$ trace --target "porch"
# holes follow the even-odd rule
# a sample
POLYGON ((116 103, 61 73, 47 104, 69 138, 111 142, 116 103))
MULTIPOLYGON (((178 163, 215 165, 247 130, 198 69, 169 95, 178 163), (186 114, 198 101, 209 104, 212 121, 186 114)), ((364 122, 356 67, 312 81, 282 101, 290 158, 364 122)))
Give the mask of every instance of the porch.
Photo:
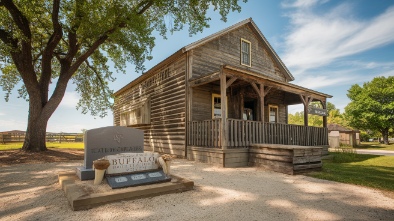
POLYGON ((221 67, 221 71, 189 80, 189 113, 187 121, 187 159, 216 164, 225 167, 260 166, 267 166, 277 171, 285 171, 290 174, 298 173, 295 168, 309 169, 321 166, 321 156, 328 149, 321 146, 328 146, 328 131, 326 125, 327 119, 326 115, 321 115, 323 119, 323 127, 314 127, 308 126, 308 112, 312 102, 319 102, 324 110, 326 106, 326 98, 331 96, 275 79, 267 78, 260 74, 226 65, 221 67), (288 106, 295 104, 304 104, 304 126, 288 124, 288 106))
POLYGON ((276 123, 268 123, 264 122, 234 119, 227 119, 226 129, 221 131, 222 119, 220 118, 201 121, 193 121, 189 122, 188 135, 188 145, 190 146, 210 148, 225 149, 246 148, 253 144, 263 143, 268 144, 298 145, 299 146, 323 146, 328 145, 328 129, 325 127, 315 127, 276 123), (223 135, 223 131, 227 132, 225 139, 222 139, 223 135), (224 140, 226 144, 221 143, 224 140))
POLYGON ((314 127, 284 124, 277 124, 234 119, 227 119, 226 129, 221 131, 222 119, 213 119, 211 120, 189 122, 187 159, 216 164, 225 167, 261 166, 279 172, 283 172, 289 174, 296 174, 315 169, 321 168, 321 156, 327 154, 328 140, 328 130, 324 127, 314 127), (226 131, 224 140, 222 131, 226 131), (225 146, 221 141, 225 140, 225 146))

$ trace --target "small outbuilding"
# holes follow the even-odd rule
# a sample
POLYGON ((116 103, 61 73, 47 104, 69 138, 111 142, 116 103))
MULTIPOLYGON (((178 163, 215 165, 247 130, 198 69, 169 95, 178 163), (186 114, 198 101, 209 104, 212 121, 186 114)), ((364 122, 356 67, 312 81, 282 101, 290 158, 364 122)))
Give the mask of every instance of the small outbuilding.
POLYGON ((348 128, 345 127, 337 124, 328 124, 329 138, 329 144, 331 148, 339 147, 341 144, 344 145, 355 147, 360 144, 360 140, 359 131, 348 128))

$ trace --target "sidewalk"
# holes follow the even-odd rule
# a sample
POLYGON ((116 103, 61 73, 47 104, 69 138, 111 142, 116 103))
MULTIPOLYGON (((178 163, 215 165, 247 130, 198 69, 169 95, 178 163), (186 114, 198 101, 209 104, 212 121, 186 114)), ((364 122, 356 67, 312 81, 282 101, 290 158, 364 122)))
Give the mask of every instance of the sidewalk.
POLYGON ((394 156, 394 151, 384 150, 379 150, 363 149, 356 149, 356 152, 359 154, 364 154, 379 155, 394 156))

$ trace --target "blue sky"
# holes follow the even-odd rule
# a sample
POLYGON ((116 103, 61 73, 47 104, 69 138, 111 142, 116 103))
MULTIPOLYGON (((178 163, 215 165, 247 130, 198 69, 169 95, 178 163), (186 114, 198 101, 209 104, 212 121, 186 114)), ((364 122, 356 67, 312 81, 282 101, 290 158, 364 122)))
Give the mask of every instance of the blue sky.
MULTIPOLYGON (((169 35, 167 41, 158 35, 156 39, 156 45, 152 52, 153 60, 147 61, 144 66, 148 69, 167 57, 182 47, 245 19, 251 17, 289 69, 296 79, 292 83, 335 96, 328 100, 343 111, 349 100, 345 94, 352 84, 361 84, 372 79, 377 76, 394 76, 394 1, 386 0, 300 0, 296 1, 258 0, 250 0, 246 3, 240 3, 242 7, 241 13, 233 12, 228 15, 228 21, 224 24, 217 12, 210 12, 210 27, 202 32, 190 37, 187 31, 187 27, 182 31, 169 35)), ((74 86, 70 84, 62 102, 49 121, 47 131, 54 132, 79 132, 83 129, 90 129, 113 125, 113 117, 111 111, 105 119, 82 114, 74 108, 79 99, 74 86)), ((0 91, 0 131, 11 130, 25 130, 27 126, 28 105, 26 101, 17 98, 17 92, 15 88, 9 102, 4 102, 4 92, 0 91)), ((126 75, 116 73, 117 81, 110 84, 111 89, 116 91, 140 75, 130 64, 126 75)), ((302 111, 302 106, 290 106, 289 112, 302 111)))

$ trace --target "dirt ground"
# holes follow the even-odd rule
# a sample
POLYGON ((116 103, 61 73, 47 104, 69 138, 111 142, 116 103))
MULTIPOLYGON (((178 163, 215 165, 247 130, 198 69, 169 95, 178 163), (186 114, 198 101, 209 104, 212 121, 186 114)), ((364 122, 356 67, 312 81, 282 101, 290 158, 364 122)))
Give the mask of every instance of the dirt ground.
POLYGON ((92 220, 172 220, 304 220, 393 220, 394 214, 394 200, 378 190, 352 185, 317 179, 301 175, 294 176, 277 173, 256 168, 221 168, 208 164, 178 159, 174 160, 171 167, 173 174, 194 181, 195 186, 194 190, 181 193, 171 194, 136 200, 115 202, 88 210, 78 211, 72 211, 69 205, 64 193, 58 183, 57 174, 62 171, 70 171, 83 164, 83 151, 52 149, 46 152, 35 154, 24 153, 19 151, 2 151, 0 157, 0 220, 92 220))
POLYGON ((71 160, 84 160, 84 150, 68 149, 49 149, 46 151, 35 153, 31 153, 20 150, 14 150, 0 151, 0 166, 19 164, 33 164, 39 163, 62 162, 67 162, 71 160))

